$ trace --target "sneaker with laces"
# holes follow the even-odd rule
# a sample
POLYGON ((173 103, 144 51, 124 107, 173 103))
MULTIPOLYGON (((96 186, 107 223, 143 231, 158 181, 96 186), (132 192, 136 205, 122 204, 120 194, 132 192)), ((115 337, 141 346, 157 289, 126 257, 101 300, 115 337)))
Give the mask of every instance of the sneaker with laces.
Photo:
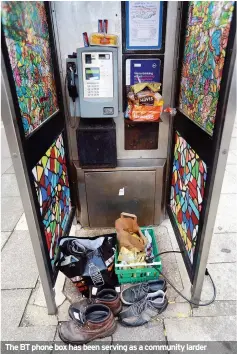
POLYGON ((149 281, 147 282, 134 285, 128 288, 123 290, 120 296, 123 303, 123 304, 127 305, 131 305, 145 297, 149 294, 151 294, 158 291, 159 290, 163 290, 161 291, 165 292, 167 288, 166 281, 163 279, 157 279, 159 280, 149 281))
POLYGON ((123 311, 119 315, 119 321, 122 325, 130 327, 134 327, 143 325, 148 322, 154 317, 162 313, 168 306, 168 302, 167 298, 162 290, 158 290, 158 291, 148 295, 139 301, 135 303, 123 311))

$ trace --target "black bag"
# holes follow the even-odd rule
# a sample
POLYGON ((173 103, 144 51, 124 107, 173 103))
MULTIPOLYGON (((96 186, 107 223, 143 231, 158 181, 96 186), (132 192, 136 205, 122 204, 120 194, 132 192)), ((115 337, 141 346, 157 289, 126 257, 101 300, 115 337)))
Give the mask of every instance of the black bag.
POLYGON ((115 262, 116 234, 107 234, 109 235, 97 236, 88 238, 84 237, 62 237, 59 242, 59 250, 56 263, 56 267, 69 278, 78 288, 81 293, 89 298, 89 287, 94 287, 98 289, 114 287, 118 285, 118 280, 114 270, 115 262))

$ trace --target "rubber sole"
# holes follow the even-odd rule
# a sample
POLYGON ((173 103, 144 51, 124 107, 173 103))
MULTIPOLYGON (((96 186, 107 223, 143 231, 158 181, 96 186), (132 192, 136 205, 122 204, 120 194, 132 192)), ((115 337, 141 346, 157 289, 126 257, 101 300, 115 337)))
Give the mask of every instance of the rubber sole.
POLYGON ((60 339, 65 343, 68 344, 77 345, 81 345, 86 344, 96 339, 99 339, 108 337, 112 335, 113 335, 117 328, 117 324, 115 321, 113 325, 105 334, 102 334, 102 333, 95 336, 86 341, 73 341, 73 342, 68 340, 64 338, 62 334, 61 335, 60 326, 58 330, 58 331, 60 339))
MULTIPOLYGON (((120 298, 122 302, 124 305, 128 305, 129 306, 134 304, 130 302, 128 302, 125 300, 124 299, 122 295, 123 291, 120 295, 120 298)), ((164 289, 158 289, 161 290, 166 294, 167 288, 167 286, 165 286, 164 289)))
MULTIPOLYGON (((119 323, 124 327, 138 327, 143 325, 147 323, 149 323, 149 321, 147 321, 141 324, 136 325, 132 324, 127 324, 129 323, 124 322, 119 319, 119 323)), ((152 317, 151 318, 155 317, 165 311, 168 305, 168 300, 165 305, 159 313, 152 317)))

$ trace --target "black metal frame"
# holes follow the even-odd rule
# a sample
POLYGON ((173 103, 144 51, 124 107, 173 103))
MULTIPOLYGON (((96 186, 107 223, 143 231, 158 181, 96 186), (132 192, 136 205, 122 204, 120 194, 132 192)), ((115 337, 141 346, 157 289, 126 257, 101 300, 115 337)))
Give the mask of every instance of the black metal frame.
POLYGON ((21 117, 21 113, 18 101, 14 79, 12 71, 3 29, 1 27, 2 52, 7 71, 7 75, 11 92, 16 117, 15 125, 16 133, 19 134, 21 139, 23 152, 25 159, 34 202, 37 207, 37 217, 42 236, 42 241, 47 259, 46 260, 53 284, 56 281, 57 273, 56 267, 53 271, 50 261, 44 230, 38 199, 34 184, 32 169, 38 162, 59 135, 62 133, 63 137, 65 153, 65 157, 67 165, 71 202, 72 206, 64 234, 65 234, 69 231, 75 212, 75 198, 71 192, 72 180, 70 170, 68 141, 66 131, 65 116, 63 104, 63 98, 62 94, 59 69, 54 36, 50 14, 49 2, 45 2, 45 7, 48 25, 50 43, 56 89, 59 109, 44 121, 40 126, 27 136, 25 136, 21 117))
POLYGON ((164 54, 165 50, 165 39, 166 27, 167 9, 167 5, 168 1, 163 1, 163 14, 162 33, 162 44, 161 49, 147 50, 131 50, 126 48, 126 7, 125 5, 126 1, 121 1, 121 5, 122 23, 122 50, 123 54, 164 54))
MULTIPOLYGON (((213 136, 211 136, 200 127, 183 114, 181 110, 177 107, 177 114, 174 119, 172 134, 171 158, 170 161, 169 174, 170 178, 169 183, 169 187, 167 191, 167 211, 174 229, 178 243, 182 253, 183 257, 191 282, 193 282, 198 262, 199 251, 201 246, 207 221, 209 210, 216 169, 219 153, 228 99, 231 81, 233 73, 236 53, 235 33, 236 29, 236 3, 235 5, 228 41, 225 60, 220 88, 219 99, 217 109, 213 136), (199 223, 199 227, 194 255, 193 266, 191 263, 187 253, 181 236, 169 204, 171 187, 173 162, 175 141, 175 133, 177 130, 207 165, 207 178, 204 193, 203 203, 199 223)), ((185 33, 187 21, 188 8, 189 2, 183 2, 183 9, 182 18, 183 26, 181 32, 179 66, 179 73, 177 80, 176 92, 177 96, 176 106, 178 107, 178 94, 180 90, 180 85, 181 71, 185 41, 185 33)))

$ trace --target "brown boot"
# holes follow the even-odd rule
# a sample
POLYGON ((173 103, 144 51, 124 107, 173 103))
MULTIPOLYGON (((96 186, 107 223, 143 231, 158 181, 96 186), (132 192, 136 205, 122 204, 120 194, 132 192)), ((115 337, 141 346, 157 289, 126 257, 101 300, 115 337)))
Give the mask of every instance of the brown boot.
POLYGON ((75 344, 85 344, 95 339, 102 338, 112 335, 115 332, 117 324, 111 311, 107 306, 100 304, 94 304, 87 307, 83 316, 82 323, 77 322, 73 320, 66 322, 62 322, 58 329, 61 340, 66 343, 75 344))
POLYGON ((122 304, 120 298, 118 294, 115 290, 111 289, 104 289, 97 293, 95 300, 95 303, 102 304, 108 306, 115 316, 122 310, 122 304))
MULTIPOLYGON (((96 297, 91 299, 93 303, 102 304, 108 306, 112 312, 115 316, 122 310, 122 304, 119 296, 115 290, 111 289, 103 289, 97 293, 96 297)), ((85 311, 85 310, 90 303, 88 299, 83 299, 79 302, 71 304, 68 311, 69 315, 72 319, 76 319, 77 321, 81 321, 81 316, 85 311)))

